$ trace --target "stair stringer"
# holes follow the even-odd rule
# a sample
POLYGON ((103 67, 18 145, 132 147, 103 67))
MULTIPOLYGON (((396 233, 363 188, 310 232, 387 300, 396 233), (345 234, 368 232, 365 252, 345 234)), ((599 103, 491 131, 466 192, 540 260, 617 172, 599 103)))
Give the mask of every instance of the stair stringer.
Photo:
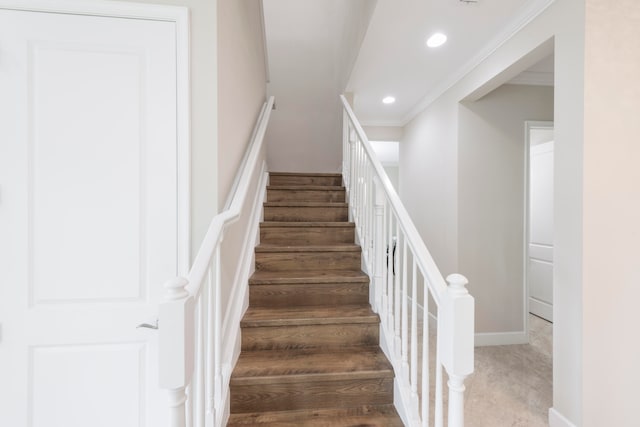
POLYGON ((255 269, 254 252, 255 246, 259 244, 260 238, 259 225, 262 220, 263 211, 262 206, 266 199, 266 191, 269 178, 267 164, 264 160, 259 173, 259 180, 255 197, 252 204, 248 231, 245 233, 241 252, 242 257, 238 264, 233 281, 232 291, 229 301, 229 308, 226 313, 222 326, 223 336, 221 341, 223 354, 221 354, 222 364, 221 368, 223 385, 222 410, 218 412, 214 425, 219 426, 226 425, 230 415, 230 390, 229 385, 231 375, 240 355, 241 347, 241 333, 240 322, 249 306, 249 278, 255 269))

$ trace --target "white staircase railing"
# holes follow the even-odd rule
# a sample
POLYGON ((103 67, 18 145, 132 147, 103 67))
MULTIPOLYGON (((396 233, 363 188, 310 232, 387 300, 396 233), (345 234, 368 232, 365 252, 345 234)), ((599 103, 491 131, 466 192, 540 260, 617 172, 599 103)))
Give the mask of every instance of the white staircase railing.
POLYGON ((351 220, 356 223, 357 236, 363 249, 363 263, 372 280, 371 303, 381 319, 381 345, 393 365, 396 376, 396 406, 405 423, 411 426, 464 426, 464 379, 473 372, 474 354, 474 301, 465 288, 467 279, 455 273, 447 277, 447 285, 382 167, 347 100, 340 96, 344 107, 343 120, 343 175, 348 194, 351 220), (443 366, 448 375, 448 415, 444 414, 443 366), (430 316, 434 316, 437 327, 430 332, 430 316), (435 386, 431 384, 431 377, 435 375, 435 386))
POLYGON ((171 417, 170 427, 187 427, 222 426, 224 422, 225 403, 229 388, 228 377, 223 380, 221 355, 222 337, 221 263, 220 248, 226 228, 239 218, 244 209, 252 178, 258 171, 264 136, 274 101, 272 96, 263 108, 251 142, 231 191, 233 195, 222 212, 213 218, 187 278, 178 277, 166 282, 166 300, 159 307, 159 355, 160 387, 168 390, 171 417))

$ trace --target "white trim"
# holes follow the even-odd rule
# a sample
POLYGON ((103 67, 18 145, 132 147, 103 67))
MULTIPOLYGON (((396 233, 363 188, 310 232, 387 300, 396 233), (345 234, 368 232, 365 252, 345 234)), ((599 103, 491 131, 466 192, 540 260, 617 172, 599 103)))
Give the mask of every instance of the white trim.
POLYGON ((163 21, 176 23, 176 144, 177 162, 176 166, 177 184, 177 275, 185 275, 189 273, 191 240, 190 233, 190 167, 190 32, 189 9, 185 7, 146 4, 116 1, 90 0, 0 0, 0 9, 49 13, 55 13, 163 21))
POLYGON ((177 85, 176 89, 177 115, 177 126, 176 130, 178 166, 177 172, 178 186, 178 198, 177 202, 178 214, 178 275, 183 277, 188 274, 191 264, 191 113, 190 109, 191 101, 190 96, 191 92, 190 87, 190 16, 189 9, 181 7, 176 12, 175 22, 176 26, 176 75, 177 85))
POLYGON ((519 85, 547 86, 552 87, 554 86, 554 72, 548 72, 523 71, 523 72, 506 83, 506 84, 519 85))
POLYGON ((534 0, 529 7, 528 7, 508 25, 482 49, 478 53, 456 72, 452 73, 449 78, 445 80, 428 93, 413 107, 409 111, 399 122, 398 126, 405 126, 432 103, 484 61, 516 34, 553 4, 556 0, 534 0))
POLYGON ((266 196, 266 188, 269 177, 267 164, 264 160, 260 172, 258 186, 251 210, 248 231, 245 235, 241 251, 241 258, 233 282, 227 311, 223 323, 224 335, 222 341, 222 349, 225 353, 221 354, 223 375, 223 408, 227 408, 218 415, 217 425, 225 425, 229 415, 228 411, 230 399, 229 386, 230 376, 240 355, 241 347, 241 337, 240 322, 249 305, 248 281, 254 267, 254 248, 259 240, 259 233, 258 228, 262 214, 262 206, 266 196))
POLYGON ((554 408, 549 408, 549 427, 576 427, 576 425, 571 422, 559 412, 554 408))
POLYGON ((528 337, 528 333, 525 331, 520 331, 516 332, 509 332, 487 333, 475 333, 475 347, 489 346, 506 345, 526 344, 529 342, 528 337))

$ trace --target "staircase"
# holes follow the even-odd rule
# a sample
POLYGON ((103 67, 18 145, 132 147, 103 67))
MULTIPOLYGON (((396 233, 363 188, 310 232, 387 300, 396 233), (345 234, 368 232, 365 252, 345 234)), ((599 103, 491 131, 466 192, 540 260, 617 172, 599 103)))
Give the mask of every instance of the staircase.
POLYGON ((379 318, 369 306, 369 278, 361 270, 361 248, 355 244, 355 224, 348 222, 348 210, 340 174, 305 174, 271 173, 260 233, 261 243, 255 250, 256 272, 250 279, 250 306, 242 321, 242 351, 230 381, 230 416, 228 426, 371 426, 390 427, 403 425, 393 406, 394 372, 379 346, 379 318))

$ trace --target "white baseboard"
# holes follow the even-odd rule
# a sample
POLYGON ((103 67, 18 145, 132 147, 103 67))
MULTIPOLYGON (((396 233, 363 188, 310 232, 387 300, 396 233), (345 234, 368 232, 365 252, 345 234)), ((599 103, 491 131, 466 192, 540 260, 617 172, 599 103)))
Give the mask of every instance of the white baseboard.
POLYGON ((549 408, 549 427, 576 427, 576 425, 571 422, 556 410, 553 408, 549 408))
POLYGON ((522 330, 518 332, 492 333, 475 333, 475 347, 486 346, 508 345, 523 344, 528 344, 528 334, 522 330))

